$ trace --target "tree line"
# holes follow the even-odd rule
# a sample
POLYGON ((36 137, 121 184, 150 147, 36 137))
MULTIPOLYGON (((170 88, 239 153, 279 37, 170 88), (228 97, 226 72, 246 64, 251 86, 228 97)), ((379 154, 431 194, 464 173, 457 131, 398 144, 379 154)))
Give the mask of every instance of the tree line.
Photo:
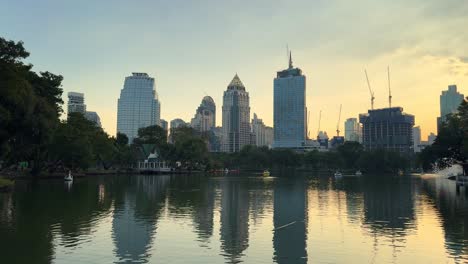
POLYGON ((440 124, 438 134, 433 144, 423 149, 418 158, 418 163, 426 170, 432 170, 435 166, 438 168, 443 168, 451 165, 455 163, 466 163, 468 156, 468 96, 460 105, 457 112, 447 116, 446 121, 440 124))

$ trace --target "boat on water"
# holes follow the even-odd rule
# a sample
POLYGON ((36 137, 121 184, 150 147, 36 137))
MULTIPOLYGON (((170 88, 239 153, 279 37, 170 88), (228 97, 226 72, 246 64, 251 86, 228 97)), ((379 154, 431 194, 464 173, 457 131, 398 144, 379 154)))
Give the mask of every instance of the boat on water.
POLYGON ((334 174, 335 179, 336 178, 340 178, 343 177, 342 173, 338 171, 337 170, 334 174))
POLYGON ((65 174, 64 180, 69 182, 72 181, 73 181, 73 177, 71 173, 71 171, 69 171, 69 172, 66 176, 65 174))
POLYGON ((263 172, 263 176, 265 177, 269 177, 270 176, 270 172, 268 170, 264 170, 263 172))
POLYGON ((362 176, 362 172, 359 170, 358 169, 355 173, 355 176, 362 176))

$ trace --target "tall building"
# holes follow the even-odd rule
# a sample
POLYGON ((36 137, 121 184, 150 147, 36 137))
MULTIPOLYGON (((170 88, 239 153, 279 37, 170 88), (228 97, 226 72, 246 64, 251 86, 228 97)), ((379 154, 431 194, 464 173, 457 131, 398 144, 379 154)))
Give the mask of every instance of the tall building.
POLYGON ((68 101, 67 110, 68 114, 75 112, 79 112, 80 113, 88 120, 95 123, 97 127, 101 127, 101 123, 99 115, 96 112, 92 111, 86 111, 86 106, 85 102, 84 95, 83 93, 73 92, 69 92, 68 95, 68 101))
POLYGON ((126 134, 130 143, 138 134, 138 129, 144 127, 155 125, 160 125, 160 109, 161 107, 155 87, 155 80, 146 73, 132 73, 132 75, 125 78, 124 86, 118 100, 117 127, 117 132, 126 134))
POLYGON ((435 134, 431 132, 428 136, 428 144, 431 145, 433 144, 436 139, 437 136, 435 134))
POLYGON ((271 147, 271 146, 273 142, 273 128, 269 127, 264 124, 262 119, 259 119, 255 113, 254 112, 254 116, 252 120, 252 133, 254 138, 254 142, 252 143, 258 146, 267 146, 271 147))
POLYGON ((306 77, 302 73, 301 69, 293 67, 292 62, 291 53, 290 56, 288 69, 277 72, 277 76, 274 80, 274 139, 273 148, 291 148, 296 149, 303 148, 306 142, 307 126, 306 87, 306 77))
POLYGON ((413 127, 413 149, 415 153, 417 152, 421 152, 422 149, 421 144, 421 130, 419 126, 415 126, 417 127, 413 127))
POLYGON ((237 74, 236 74, 228 86, 223 96, 222 117, 223 136, 222 143, 222 152, 237 152, 241 150, 243 146, 251 144, 250 114, 249 95, 237 74))
POLYGON ((386 108, 382 109, 370 110, 365 114, 360 114, 359 118, 363 128, 362 127, 363 144, 366 150, 385 149, 399 152, 408 153, 413 152, 413 136, 414 116, 403 112, 403 108, 399 107, 394 107, 390 108, 386 108))
POLYGON ((160 119, 160 125, 164 130, 168 131, 168 122, 166 120, 162 119, 160 119))
POLYGON ((102 127, 99 115, 96 112, 92 111, 86 111, 85 114, 85 118, 92 122, 94 122, 98 127, 102 127))
POLYGON ((188 126, 188 124, 183 120, 179 118, 177 118, 170 121, 170 129, 178 128, 179 127, 188 126))
POLYGON ((205 96, 202 101, 196 112, 194 117, 191 121, 191 127, 198 131, 203 132, 209 131, 216 126, 216 106, 213 99, 209 96, 205 96))
POLYGON ((350 141, 361 142, 361 128, 357 118, 348 118, 345 122, 344 126, 345 128, 345 141, 350 141))
POLYGON ((69 92, 68 95, 68 114, 74 112, 78 112, 84 115, 85 115, 86 111, 86 106, 84 102, 84 95, 83 93, 73 92, 69 92))
POLYGON ((447 120, 447 115, 452 114, 457 112, 458 108, 464 99, 464 95, 458 92, 457 90, 457 86, 455 85, 449 85, 447 91, 442 91, 442 93, 440 96, 440 117, 437 118, 437 122, 438 130, 439 130, 441 124, 447 120))

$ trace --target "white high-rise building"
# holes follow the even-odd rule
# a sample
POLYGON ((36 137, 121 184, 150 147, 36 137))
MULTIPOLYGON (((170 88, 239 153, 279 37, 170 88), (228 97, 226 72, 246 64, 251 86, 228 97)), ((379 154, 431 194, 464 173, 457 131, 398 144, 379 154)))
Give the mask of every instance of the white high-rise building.
POLYGON ((273 128, 271 127, 266 126, 263 122, 263 120, 258 118, 256 114, 254 113, 252 121, 252 133, 254 137, 254 141, 253 143, 257 146, 267 146, 271 147, 271 146, 273 142, 273 128))
POLYGON ((209 96, 205 96, 202 101, 196 112, 194 117, 191 121, 191 127, 200 132, 204 132, 209 131, 216 126, 216 106, 213 99, 209 96))
POLYGON ((361 128, 360 124, 357 119, 358 118, 349 118, 345 121, 344 125, 345 129, 345 141, 350 141, 361 142, 361 128))
POLYGON ((293 67, 291 55, 290 53, 289 65, 288 69, 277 72, 277 78, 274 79, 274 139, 273 148, 288 148, 299 149, 304 147, 306 143, 307 125, 306 86, 306 78, 302 73, 301 69, 293 67))
POLYGON ((138 129, 154 125, 160 125, 160 109, 161 107, 155 87, 155 82, 154 78, 150 77, 145 73, 132 73, 132 76, 125 77, 125 82, 118 101, 117 126, 117 132, 125 134, 129 138, 129 142, 132 142, 134 138, 138 136, 138 129))
POLYGON ((413 148, 414 152, 421 152, 422 148, 421 137, 421 130, 419 126, 415 126, 417 127, 413 127, 413 148))
POLYGON ((222 111, 222 122, 223 134, 221 151, 226 152, 237 152, 241 150, 243 146, 251 144, 250 114, 249 95, 237 74, 236 74, 224 93, 222 111))
POLYGON ((69 114, 73 112, 78 112, 84 115, 85 115, 86 111, 86 106, 84 102, 84 95, 83 93, 73 92, 69 92, 68 95, 68 102, 67 113, 69 114))

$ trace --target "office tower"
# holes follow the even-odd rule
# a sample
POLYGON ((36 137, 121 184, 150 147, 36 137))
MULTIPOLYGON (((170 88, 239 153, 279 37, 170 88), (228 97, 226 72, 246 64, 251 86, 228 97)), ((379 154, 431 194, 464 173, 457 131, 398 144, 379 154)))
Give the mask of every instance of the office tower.
POLYGON ((134 138, 138 136, 138 129, 154 125, 160 125, 160 104, 155 87, 155 82, 154 78, 150 77, 145 73, 132 73, 132 75, 125 78, 124 86, 118 100, 117 127, 117 132, 126 134, 129 139, 129 142, 132 142, 134 138))
POLYGON ((85 118, 92 122, 93 122, 97 125, 95 126, 102 127, 99 115, 96 112, 92 111, 86 111, 85 114, 85 118))
POLYGON ((181 127, 188 126, 188 124, 183 120, 179 118, 177 118, 170 121, 170 129, 178 128, 181 127))
POLYGON ((274 80, 274 139, 273 148, 289 148, 298 149, 303 148, 306 142, 307 126, 306 87, 306 77, 302 73, 301 69, 293 67, 292 62, 291 53, 290 56, 288 69, 277 72, 277 76, 274 80))
POLYGON ((422 148, 421 147, 421 130, 419 126, 415 126, 417 127, 413 127, 413 149, 415 153, 417 152, 421 152, 422 148))
POLYGON ((382 109, 370 110, 365 114, 360 114, 359 118, 362 125, 363 144, 366 150, 385 149, 399 152, 408 153, 413 152, 413 135, 412 137, 414 122, 414 116, 403 112, 403 108, 399 107, 393 107, 391 108, 386 108, 382 109))
POLYGON ((273 129, 274 128, 268 127, 264 124, 262 119, 259 119, 255 113, 254 112, 254 116, 252 120, 252 133, 254 138, 253 143, 257 146, 271 146, 273 141, 273 129))
POLYGON ((216 106, 213 99, 209 96, 205 96, 202 101, 196 112, 194 117, 191 121, 191 127, 200 132, 206 132, 210 130, 215 127, 216 123, 216 106))
POLYGON ((455 85, 449 85, 447 91, 442 91, 442 93, 440 96, 440 117, 437 118, 437 125, 439 131, 441 123, 448 121, 447 120, 447 116, 450 114, 456 113, 458 109, 458 108, 464 99, 464 95, 458 92, 457 90, 457 86, 455 85))
POLYGON ((251 144, 250 114, 249 95, 237 74, 236 74, 228 86, 226 92, 225 90, 223 98, 222 115, 223 113, 222 120, 223 133, 222 148, 222 152, 237 152, 241 150, 243 146, 251 144))
POLYGON ((433 144, 436 139, 437 136, 435 134, 431 132, 428 136, 428 144, 431 145, 433 144))
POLYGON ((344 127, 345 125, 345 141, 351 141, 360 142, 361 140, 361 128, 357 118, 348 118, 345 122, 344 127))
POLYGON ((84 102, 84 93, 70 92, 68 94, 68 114, 72 113, 73 112, 78 112, 84 115, 85 115, 86 111, 86 106, 84 102))
POLYGON ((160 125, 164 130, 168 131, 168 122, 166 120, 162 119, 160 119, 160 125))

